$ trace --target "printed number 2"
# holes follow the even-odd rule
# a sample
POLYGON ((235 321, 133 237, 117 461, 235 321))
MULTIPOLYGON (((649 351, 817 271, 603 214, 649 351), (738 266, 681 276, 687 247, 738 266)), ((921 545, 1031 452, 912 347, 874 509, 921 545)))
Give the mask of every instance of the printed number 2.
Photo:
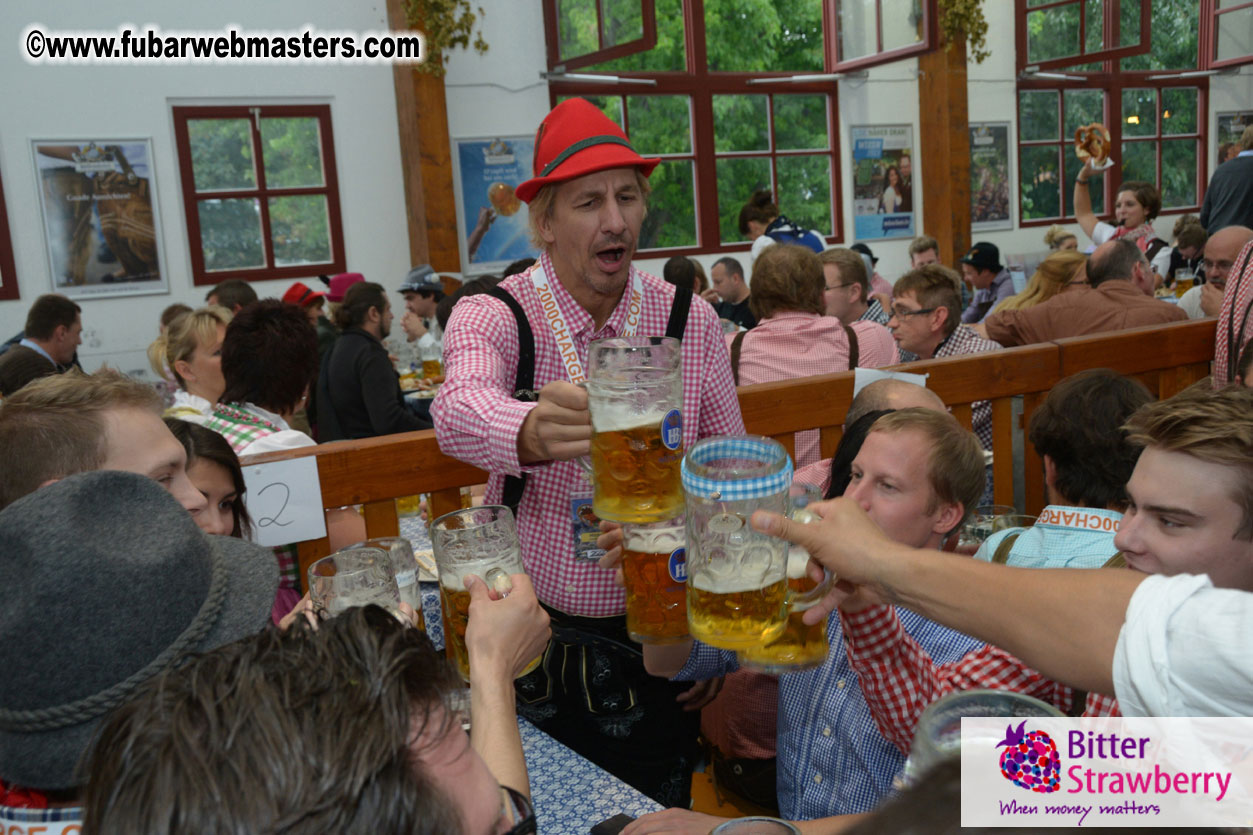
POLYGON ((258 527, 267 527, 271 525, 276 525, 280 527, 284 527, 290 525, 291 521, 280 521, 282 514, 285 510, 290 497, 290 487, 280 482, 276 482, 265 486, 257 492, 259 498, 272 488, 277 488, 283 491, 281 505, 276 513, 272 516, 262 516, 257 521, 258 527))

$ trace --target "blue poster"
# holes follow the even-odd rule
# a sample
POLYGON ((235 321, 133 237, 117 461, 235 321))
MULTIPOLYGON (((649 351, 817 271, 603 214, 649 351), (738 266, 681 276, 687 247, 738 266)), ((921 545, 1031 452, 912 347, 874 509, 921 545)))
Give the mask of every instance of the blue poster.
POLYGON ((517 185, 531 178, 533 151, 533 136, 454 140, 459 203, 458 210, 461 233, 463 269, 467 273, 481 273, 500 269, 519 258, 539 256, 529 239, 527 206, 519 200, 514 191, 517 185))
POLYGON ((898 238, 911 238, 915 236, 915 214, 912 175, 912 125, 851 127, 851 135, 853 152, 854 234, 857 241, 898 238))

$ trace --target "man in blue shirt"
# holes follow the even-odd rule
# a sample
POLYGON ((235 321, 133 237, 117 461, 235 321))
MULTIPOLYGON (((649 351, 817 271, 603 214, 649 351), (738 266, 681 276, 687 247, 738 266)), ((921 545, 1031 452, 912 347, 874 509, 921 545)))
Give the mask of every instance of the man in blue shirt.
POLYGON ((978 241, 960 261, 963 279, 975 289, 973 298, 960 319, 963 324, 974 324, 982 321, 1000 302, 1015 294, 1011 274, 1000 262, 999 250, 994 244, 978 241))
MULTIPOLYGON (((820 669, 780 675, 777 743, 779 814, 794 821, 870 811, 891 791, 905 759, 878 731, 844 651, 842 630, 837 614, 828 620, 829 655, 820 669)), ((982 495, 985 477, 982 451, 976 438, 946 413, 914 408, 888 414, 877 420, 853 462, 850 483, 846 491, 890 537, 915 547, 938 548, 947 534, 957 528, 982 495)), ((667 675, 683 681, 715 677, 737 668, 735 654, 689 640, 677 644, 644 646, 645 665, 654 675, 667 675)), ((907 630, 938 661, 955 660, 981 643, 902 609, 900 615, 907 630)), ((674 822, 701 823, 698 813, 674 809, 659 812, 674 822)))

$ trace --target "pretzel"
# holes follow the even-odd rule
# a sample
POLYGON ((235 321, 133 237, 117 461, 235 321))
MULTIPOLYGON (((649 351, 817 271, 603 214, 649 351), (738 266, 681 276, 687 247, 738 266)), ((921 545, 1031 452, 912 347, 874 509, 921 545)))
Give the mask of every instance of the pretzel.
POLYGON ((1105 126, 1099 123, 1093 123, 1078 128, 1075 133, 1075 151, 1079 159, 1084 160, 1091 158, 1093 165, 1101 165, 1109 156, 1112 144, 1109 131, 1105 126))

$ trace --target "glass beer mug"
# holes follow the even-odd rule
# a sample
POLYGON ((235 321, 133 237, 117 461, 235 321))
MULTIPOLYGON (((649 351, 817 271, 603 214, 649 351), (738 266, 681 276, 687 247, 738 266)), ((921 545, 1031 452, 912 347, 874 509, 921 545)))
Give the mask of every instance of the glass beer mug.
POLYGON ((421 589, 418 579, 418 565, 410 542, 402 537, 381 537, 354 544, 349 549, 373 548, 381 550, 389 554, 393 567, 401 601, 410 606, 419 617, 418 628, 425 631, 425 621, 421 596, 421 589))
MULTIPOLYGON (((439 578, 446 656, 454 662, 464 681, 470 681, 470 667, 465 638, 469 617, 470 594, 464 584, 464 577, 477 575, 491 588, 503 595, 512 589, 511 574, 525 573, 512 511, 503 506, 483 506, 450 512, 436 519, 431 525, 432 544, 439 578)), ((518 677, 535 670, 542 659, 542 655, 536 657, 518 677)))
POLYGON ((693 637, 714 647, 736 651, 761 646, 781 636, 787 627, 789 609, 820 599, 831 586, 831 577, 805 595, 788 591, 787 542, 751 530, 748 517, 757 509, 786 513, 792 473, 791 460, 779 442, 761 436, 720 436, 702 439, 683 458, 682 474, 687 506, 688 629, 693 637))
POLYGON ((598 518, 621 523, 646 523, 663 521, 682 515, 684 503, 680 473, 682 453, 682 401, 681 344, 677 339, 666 337, 625 337, 596 340, 590 344, 587 389, 593 431, 590 456, 593 487, 593 510, 598 518))
POLYGON ((663 522, 644 525, 623 525, 622 566, 626 595, 626 619, 628 633, 633 641, 643 644, 660 644, 676 642, 688 636, 686 605, 686 533, 682 517, 663 522))

